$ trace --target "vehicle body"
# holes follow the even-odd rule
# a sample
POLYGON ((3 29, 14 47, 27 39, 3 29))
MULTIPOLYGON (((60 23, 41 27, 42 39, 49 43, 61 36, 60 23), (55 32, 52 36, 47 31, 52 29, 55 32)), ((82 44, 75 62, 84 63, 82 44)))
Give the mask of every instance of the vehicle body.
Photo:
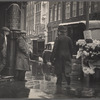
POLYGON ((52 51, 53 50, 54 42, 48 42, 46 45, 46 50, 48 50, 52 51))
MULTIPOLYGON (((73 50, 73 55, 77 55, 76 54, 78 50, 78 47, 76 45, 76 41, 80 39, 84 39, 84 32, 86 29, 86 21, 78 21, 76 22, 65 23, 61 23, 60 22, 59 27, 62 26, 63 26, 66 32, 66 36, 67 34, 70 38, 71 36, 71 38, 73 42, 73 48, 74 52, 73 50)), ((90 20, 89 23, 89 30, 91 30, 91 34, 93 39, 95 39, 100 40, 100 20, 90 20)))
POLYGON ((50 57, 53 49, 54 43, 55 42, 48 42, 45 46, 45 50, 43 52, 43 59, 44 63, 50 62, 50 57))
POLYGON ((38 60, 39 55, 41 58, 42 54, 43 50, 44 51, 45 44, 45 40, 43 39, 34 39, 33 41, 32 39, 33 45, 33 60, 38 60))

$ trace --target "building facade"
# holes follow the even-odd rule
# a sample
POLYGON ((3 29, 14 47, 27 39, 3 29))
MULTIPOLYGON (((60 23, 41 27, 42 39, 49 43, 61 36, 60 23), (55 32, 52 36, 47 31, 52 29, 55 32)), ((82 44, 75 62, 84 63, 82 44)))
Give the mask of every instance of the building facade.
MULTIPOLYGON (((48 31, 48 41, 54 41, 57 35, 57 30, 59 22, 60 23, 72 22, 77 21, 86 20, 86 3, 85 1, 81 2, 82 1, 78 2, 80 1, 74 1, 68 2, 70 1, 56 2, 51 2, 50 0, 49 5, 50 3, 49 8, 49 12, 50 10, 49 16, 48 31)), ((100 4, 99 0, 98 2, 91 1, 90 3, 89 1, 89 19, 92 20, 100 20, 100 4)))
POLYGON ((57 36, 57 30, 59 23, 63 22, 62 21, 62 19, 63 15, 62 17, 63 13, 63 8, 62 10, 63 6, 63 2, 50 1, 49 4, 49 17, 48 30, 48 42, 53 41, 54 41, 56 36, 57 36))
POLYGON ((30 35, 34 34, 34 1, 30 1, 28 2, 27 3, 27 8, 26 21, 26 26, 27 34, 30 35))
POLYGON ((47 26, 49 19, 48 21, 49 15, 49 2, 47 1, 30 1, 29 3, 28 1, 27 10, 27 30, 28 34, 33 36, 33 40, 34 38, 38 38, 41 37, 45 39, 45 43, 47 43, 47 38, 48 38, 47 34, 48 30, 47 26))

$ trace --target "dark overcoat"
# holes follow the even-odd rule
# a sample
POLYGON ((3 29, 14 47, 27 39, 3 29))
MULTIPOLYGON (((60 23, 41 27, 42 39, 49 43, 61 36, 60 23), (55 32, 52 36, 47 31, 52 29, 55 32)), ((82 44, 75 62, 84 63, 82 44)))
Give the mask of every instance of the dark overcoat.
POLYGON ((66 36, 63 34, 60 35, 60 36, 56 38, 54 46, 53 51, 51 55, 51 62, 54 63, 55 70, 55 74, 62 74, 60 73, 65 72, 65 74, 69 74, 71 71, 71 67, 72 61, 71 63, 72 55, 72 41, 70 37, 66 36))
POLYGON ((27 44, 24 38, 25 37, 20 36, 17 40, 17 47, 16 60, 16 65, 15 69, 18 70, 23 70, 27 71, 30 70, 29 63, 29 52, 27 44))
POLYGON ((6 59, 7 47, 4 43, 5 38, 3 34, 0 34, 0 73, 2 71, 6 64, 6 59))

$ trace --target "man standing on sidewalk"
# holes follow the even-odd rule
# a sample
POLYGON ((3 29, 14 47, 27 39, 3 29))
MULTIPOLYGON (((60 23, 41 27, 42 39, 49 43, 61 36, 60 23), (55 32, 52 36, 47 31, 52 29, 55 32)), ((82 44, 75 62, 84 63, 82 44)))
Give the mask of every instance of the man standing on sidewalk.
POLYGON ((10 31, 11 30, 6 27, 4 27, 1 29, 2 31, 0 34, 0 74, 5 74, 5 69, 4 69, 6 65, 7 49, 7 36, 9 35, 10 31))
POLYGON ((60 93, 61 93, 62 79, 62 75, 63 73, 65 77, 67 82, 67 85, 70 85, 70 76, 72 63, 71 58, 72 60, 72 41, 70 37, 66 36, 67 34, 65 31, 64 27, 62 26, 58 28, 58 37, 56 38, 53 50, 51 57, 51 63, 54 65, 55 69, 55 73, 57 77, 57 83, 56 81, 57 88, 57 92, 60 93))
POLYGON ((29 63, 29 50, 28 46, 26 42, 26 31, 21 31, 21 33, 19 37, 17 39, 17 47, 16 60, 16 64, 15 71, 16 69, 15 74, 15 80, 18 81, 27 81, 25 79, 25 75, 26 71, 29 71, 30 70, 29 63))

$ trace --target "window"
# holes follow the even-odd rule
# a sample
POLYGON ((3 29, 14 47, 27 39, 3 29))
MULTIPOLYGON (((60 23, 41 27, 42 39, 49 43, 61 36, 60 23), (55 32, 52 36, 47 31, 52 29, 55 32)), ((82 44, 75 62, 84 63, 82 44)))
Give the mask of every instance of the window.
POLYGON ((41 13, 41 3, 40 2, 36 4, 36 11, 35 15, 36 19, 36 24, 40 23, 41 13))
POLYGON ((76 12, 77 14, 76 10, 77 12, 77 2, 73 2, 73 7, 72 16, 75 17, 76 17, 76 12))
POLYGON ((70 18, 70 2, 66 2, 65 13, 65 18, 68 19, 70 18))
POLYGON ((37 11, 37 4, 36 6, 36 13, 37 11))
POLYGON ((58 6, 58 20, 61 20, 61 3, 59 3, 58 6))
POLYGON ((83 15, 83 2, 79 2, 79 15, 83 15))
POLYGON ((40 26, 36 25, 36 34, 39 34, 39 27, 40 26))
POLYGON ((55 5, 54 8, 54 21, 57 21, 57 5, 55 5))
POLYGON ((94 2, 94 11, 97 11, 98 6, 98 2, 94 2))
POLYGON ((37 3, 36 6, 36 12, 42 11, 41 10, 41 3, 37 3))
POLYGON ((41 11, 41 3, 39 3, 39 11, 41 11))
POLYGON ((91 13, 91 2, 89 2, 89 13, 91 13))
POLYGON ((53 18, 53 11, 51 7, 50 12, 50 22, 54 21, 52 20, 53 18))
POLYGON ((36 23, 40 23, 41 13, 39 12, 37 13, 36 14, 36 23))

